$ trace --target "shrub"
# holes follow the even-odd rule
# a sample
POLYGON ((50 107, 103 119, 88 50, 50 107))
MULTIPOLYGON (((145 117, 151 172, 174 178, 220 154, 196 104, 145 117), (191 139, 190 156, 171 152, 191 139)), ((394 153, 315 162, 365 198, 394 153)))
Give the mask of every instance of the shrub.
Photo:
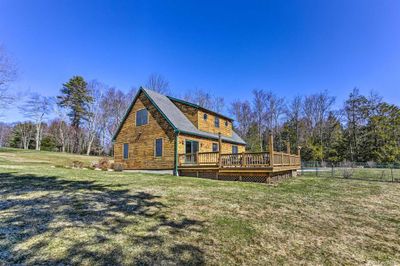
POLYGON ((367 164, 369 168, 375 168, 376 166, 376 162, 372 161, 368 161, 367 164))
POLYGON ((97 168, 98 166, 98 162, 94 161, 92 161, 90 165, 90 168, 93 169, 97 168))
POLYGON ((107 171, 110 167, 110 162, 108 158, 104 157, 100 159, 97 165, 97 167, 101 169, 103 171, 107 171))
POLYGON ((354 164, 350 162, 346 161, 345 161, 341 164, 342 168, 342 172, 343 178, 347 179, 352 177, 354 173, 354 164))
POLYGON ((72 167, 75 168, 79 168, 79 169, 83 168, 84 164, 83 162, 76 160, 72 162, 72 167))
POLYGON ((114 163, 113 166, 114 171, 120 172, 124 170, 123 164, 119 163, 114 163))

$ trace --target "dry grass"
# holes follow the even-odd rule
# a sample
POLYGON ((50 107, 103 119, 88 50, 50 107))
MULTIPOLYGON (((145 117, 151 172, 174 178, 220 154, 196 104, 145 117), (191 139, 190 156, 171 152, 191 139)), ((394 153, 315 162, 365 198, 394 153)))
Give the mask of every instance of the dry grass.
POLYGON ((119 173, 57 168, 51 168, 53 157, 59 160, 74 160, 73 156, 63 154, 64 158, 35 152, 27 157, 14 150, 3 150, 0 154, 0 264, 73 264, 96 265, 125 264, 336 264, 400 264, 400 184, 305 177, 289 180, 274 187, 259 184, 216 181, 192 178, 130 173, 119 173))

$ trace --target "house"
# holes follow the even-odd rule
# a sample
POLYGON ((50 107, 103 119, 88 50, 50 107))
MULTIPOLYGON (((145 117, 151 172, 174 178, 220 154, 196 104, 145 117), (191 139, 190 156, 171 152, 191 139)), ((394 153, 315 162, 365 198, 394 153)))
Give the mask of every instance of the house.
POLYGON ((237 154, 245 152, 246 143, 233 131, 233 119, 189 102, 172 97, 162 95, 149 89, 140 88, 127 111, 113 138, 115 163, 122 163, 125 169, 175 170, 175 174, 178 169, 179 154, 186 154, 184 159, 187 164, 196 163, 196 154, 208 152, 212 153, 237 154))

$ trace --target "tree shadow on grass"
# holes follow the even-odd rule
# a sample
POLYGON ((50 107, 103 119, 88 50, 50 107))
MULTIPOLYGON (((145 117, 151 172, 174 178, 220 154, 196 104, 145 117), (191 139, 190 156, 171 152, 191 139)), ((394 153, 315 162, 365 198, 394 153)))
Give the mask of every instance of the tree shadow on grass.
POLYGON ((136 264, 142 265, 159 264, 204 264, 204 258, 202 250, 193 244, 185 242, 185 236, 202 232, 203 222, 184 217, 179 220, 173 220, 166 216, 167 206, 161 202, 160 196, 145 192, 135 192, 125 189, 121 189, 119 185, 102 185, 92 181, 72 181, 53 176, 20 175, 10 172, 0 174, 0 263, 9 264, 77 264, 81 263, 103 265, 136 264))

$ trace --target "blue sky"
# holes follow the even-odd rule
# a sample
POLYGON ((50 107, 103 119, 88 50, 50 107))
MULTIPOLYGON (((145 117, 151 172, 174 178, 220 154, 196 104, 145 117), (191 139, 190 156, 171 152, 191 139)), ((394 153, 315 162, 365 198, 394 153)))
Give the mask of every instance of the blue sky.
MULTIPOLYGON (((378 91, 388 102, 400 104, 400 0, 322 1, 194 1, 34 1, 0 0, 0 39, 18 62, 20 73, 19 80, 13 84, 13 90, 19 92, 36 91, 46 95, 57 95, 63 83, 74 75, 83 75, 87 80, 96 79, 126 91, 131 87, 143 85, 152 72, 160 73, 168 79, 174 94, 183 95, 185 91, 197 88, 208 90, 219 96, 224 96, 227 102, 237 99, 251 99, 250 90, 257 88, 271 90, 281 96, 291 97, 298 94, 309 94, 326 89, 341 102, 355 85, 366 93, 372 89, 378 91)), ((5 120, 10 121, 21 118, 15 110, 7 112, 5 120)))

